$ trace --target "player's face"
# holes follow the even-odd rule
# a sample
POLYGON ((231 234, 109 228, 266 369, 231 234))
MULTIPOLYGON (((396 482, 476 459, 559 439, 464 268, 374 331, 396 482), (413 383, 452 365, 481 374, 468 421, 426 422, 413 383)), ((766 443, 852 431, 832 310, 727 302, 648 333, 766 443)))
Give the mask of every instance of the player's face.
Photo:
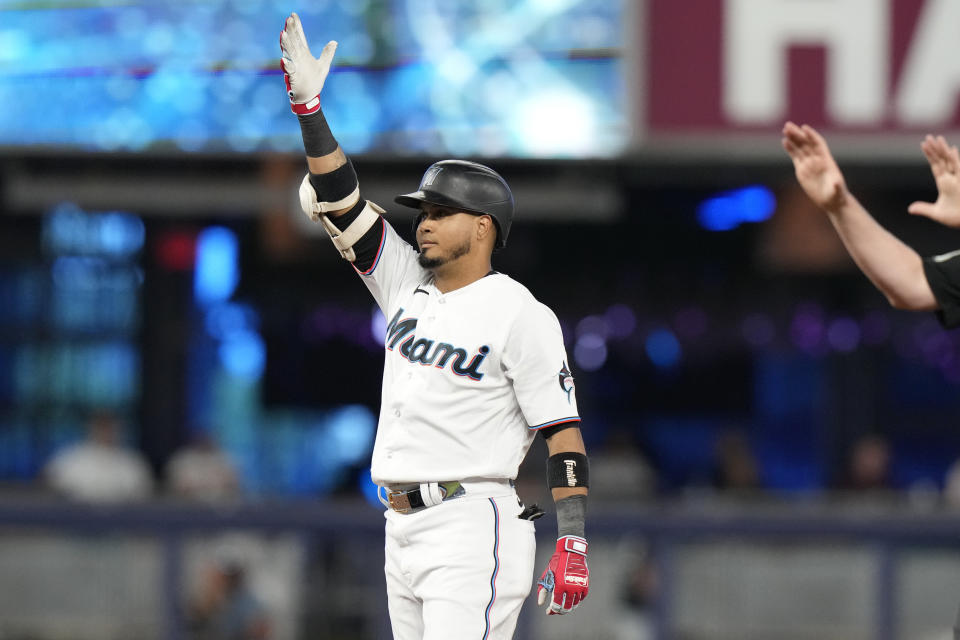
POLYGON ((440 267, 470 253, 473 247, 472 239, 476 226, 476 215, 456 211, 452 209, 429 204, 422 206, 422 217, 416 232, 417 240, 420 250, 419 262, 422 267, 429 269, 440 267))

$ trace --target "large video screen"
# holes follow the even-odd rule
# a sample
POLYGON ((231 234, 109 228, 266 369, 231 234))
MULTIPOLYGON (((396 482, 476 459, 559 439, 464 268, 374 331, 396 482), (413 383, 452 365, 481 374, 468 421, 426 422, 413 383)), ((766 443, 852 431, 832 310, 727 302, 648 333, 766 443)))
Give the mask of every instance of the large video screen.
POLYGON ((627 141, 622 66, 622 0, 531 0, 517 1, 373 0, 286 2, 247 0, 206 0, 158 2, 0 0, 0 146, 40 145, 91 150, 274 151, 302 150, 296 117, 290 113, 279 67, 278 36, 288 11, 297 10, 315 54, 329 40, 339 41, 334 70, 323 92, 324 109, 343 147, 353 153, 543 157, 608 156, 622 151, 627 141))

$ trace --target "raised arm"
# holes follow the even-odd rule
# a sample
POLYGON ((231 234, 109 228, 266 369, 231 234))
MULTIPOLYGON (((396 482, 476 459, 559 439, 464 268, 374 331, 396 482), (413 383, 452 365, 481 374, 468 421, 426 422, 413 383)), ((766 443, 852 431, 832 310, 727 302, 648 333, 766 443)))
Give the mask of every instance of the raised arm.
POLYGON ((286 20, 280 36, 281 62, 292 112, 299 118, 309 172, 300 186, 300 199, 303 210, 312 220, 322 223, 342 256, 353 263, 362 272, 374 262, 382 234, 379 215, 383 211, 374 205, 361 200, 356 172, 334 137, 321 109, 321 93, 337 47, 336 41, 327 42, 317 59, 311 53, 298 15, 294 12, 286 20))
POLYGON ((933 310, 937 308, 937 302, 925 276, 921 257, 911 248, 882 227, 875 220, 850 192, 825 140, 818 132, 808 125, 799 126, 788 121, 783 128, 782 145, 792 159, 799 184, 814 203, 825 211, 855 263, 895 308, 914 310, 933 310))

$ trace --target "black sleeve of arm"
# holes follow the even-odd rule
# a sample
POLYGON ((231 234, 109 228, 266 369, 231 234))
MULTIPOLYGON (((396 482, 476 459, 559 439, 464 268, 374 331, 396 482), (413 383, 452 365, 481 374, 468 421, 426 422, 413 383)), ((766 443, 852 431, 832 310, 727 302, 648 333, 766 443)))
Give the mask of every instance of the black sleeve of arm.
POLYGON ((923 267, 926 278, 939 306, 936 315, 941 324, 946 328, 951 329, 960 326, 960 250, 939 256, 923 258, 923 267))
POLYGON ((331 153, 337 149, 338 144, 331 131, 321 108, 311 114, 298 116, 305 150, 307 156, 319 158, 331 153))
POLYGON ((557 433, 566 429, 580 426, 580 420, 571 420, 571 421, 558 424, 543 428, 538 430, 538 433, 543 436, 544 440, 547 440, 557 433))
MULTIPOLYGON (((383 220, 373 225, 353 246, 356 257, 353 263, 356 269, 363 273, 369 271, 376 261, 379 255, 385 230, 383 220)), ((351 210, 341 215, 331 219, 334 225, 343 232, 359 216, 366 204, 362 197, 351 210)))

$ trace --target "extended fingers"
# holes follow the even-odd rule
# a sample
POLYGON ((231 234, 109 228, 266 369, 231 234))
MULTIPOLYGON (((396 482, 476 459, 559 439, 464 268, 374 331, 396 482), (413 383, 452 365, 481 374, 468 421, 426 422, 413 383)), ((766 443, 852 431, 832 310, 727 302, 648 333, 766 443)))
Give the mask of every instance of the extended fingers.
POLYGON ((806 140, 806 135, 801 128, 792 122, 788 121, 784 126, 782 131, 785 141, 790 142, 795 147, 801 146, 806 140))
POLYGON ((792 122, 788 121, 784 126, 782 132, 783 136, 781 143, 783 147, 791 157, 797 158, 801 156, 803 151, 803 147, 806 141, 806 136, 799 127, 792 122))
POLYGON ((936 147, 944 167, 947 172, 955 174, 960 173, 960 155, 957 146, 951 146, 942 135, 936 137, 936 147))
POLYGON ((799 158, 812 156, 818 153, 821 147, 826 148, 826 142, 815 129, 807 125, 799 126, 792 122, 788 121, 783 128, 783 135, 782 144, 784 148, 792 157, 799 158))
POLYGON ((329 69, 337 47, 338 45, 337 41, 329 41, 322 50, 318 59, 320 62, 322 67, 329 69))
POLYGON ((304 51, 309 51, 309 49, 299 16, 293 12, 285 21, 284 29, 281 33, 281 47, 287 52, 292 54, 304 51))
POLYGON ((802 127, 803 132, 805 133, 809 142, 807 147, 811 153, 817 153, 829 149, 826 141, 821 134, 809 125, 804 124, 802 127))
POLYGON ((928 161, 935 176, 939 176, 946 173, 955 174, 960 173, 960 157, 956 146, 950 146, 943 136, 937 136, 927 135, 921 145, 921 148, 928 161))
POLYGON ((934 218, 937 210, 935 204, 933 203, 921 201, 915 201, 908 206, 908 213, 914 215, 919 215, 934 218))
POLYGON ((301 35, 303 35, 302 23, 297 13, 293 12, 285 21, 285 31, 294 37, 301 35))
POLYGON ((935 137, 931 135, 927 135, 921 145, 921 148, 931 167, 931 169, 936 176, 947 170, 947 160, 949 156, 949 149, 942 137, 935 137))

